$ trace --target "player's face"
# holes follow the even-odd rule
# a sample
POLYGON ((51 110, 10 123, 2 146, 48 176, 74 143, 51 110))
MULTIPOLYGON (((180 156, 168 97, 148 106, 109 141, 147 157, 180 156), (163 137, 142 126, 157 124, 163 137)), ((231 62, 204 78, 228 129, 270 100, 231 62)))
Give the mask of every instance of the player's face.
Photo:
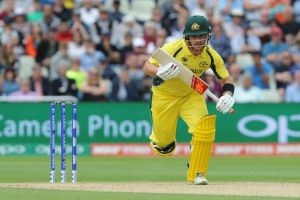
POLYGON ((186 43, 189 49, 194 55, 198 55, 202 52, 203 48, 206 44, 207 40, 207 35, 198 35, 196 36, 188 36, 188 40, 187 38, 186 43))

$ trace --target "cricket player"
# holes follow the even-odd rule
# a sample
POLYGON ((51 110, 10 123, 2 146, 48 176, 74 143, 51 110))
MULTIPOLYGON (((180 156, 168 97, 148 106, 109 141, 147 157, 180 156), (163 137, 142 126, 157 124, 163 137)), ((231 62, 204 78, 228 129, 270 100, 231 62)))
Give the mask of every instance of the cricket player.
MULTIPOLYGON (((151 57, 144 65, 144 73, 153 77, 152 95, 151 102, 151 111, 153 127, 150 139, 150 144, 153 150, 156 154, 165 156, 170 155, 174 152, 176 145, 176 129, 179 116, 185 121, 189 128, 188 132, 192 135, 191 146, 187 175, 187 182, 198 185, 207 185, 208 182, 206 178, 207 170, 211 152, 211 148, 215 138, 216 115, 209 115, 205 100, 205 96, 198 93, 179 79, 178 74, 180 73, 179 68, 175 63, 169 63, 160 67, 158 62, 151 57)), ((190 16, 186 21, 183 38, 178 40, 167 43, 161 48, 175 58, 199 77, 206 69, 211 68, 215 75, 223 84, 223 93, 216 105, 216 109, 224 114, 228 112, 233 105, 235 101, 233 97, 234 89, 233 81, 224 65, 222 58, 212 47, 208 46, 208 42, 211 33, 210 26, 206 18, 202 16, 190 16)))

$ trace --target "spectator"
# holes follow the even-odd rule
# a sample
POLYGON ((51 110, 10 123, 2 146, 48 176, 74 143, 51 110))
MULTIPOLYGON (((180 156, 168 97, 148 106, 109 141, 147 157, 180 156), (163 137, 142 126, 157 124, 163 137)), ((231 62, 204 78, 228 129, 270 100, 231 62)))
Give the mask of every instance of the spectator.
POLYGON ((154 23, 155 25, 155 29, 157 30, 162 28, 162 23, 161 25, 162 20, 162 16, 161 11, 159 7, 156 6, 152 8, 151 14, 150 21, 154 23))
POLYGON ((269 7, 269 0, 262 0, 258 1, 254 0, 244 0, 243 3, 245 10, 246 16, 246 20, 249 21, 259 21, 261 18, 261 10, 269 7))
POLYGON ((118 21, 116 22, 121 23, 122 21, 122 19, 124 15, 121 11, 120 8, 121 1, 119 0, 113 0, 112 10, 111 8, 110 13, 110 18, 114 21, 118 21))
POLYGON ((84 42, 85 51, 80 57, 80 64, 83 70, 84 70, 87 72, 92 68, 96 67, 97 68, 98 68, 100 61, 101 61, 107 58, 106 57, 104 53, 95 49, 95 45, 93 41, 90 39, 84 42))
POLYGON ((84 42, 83 37, 80 31, 76 30, 77 31, 73 31, 73 40, 68 43, 68 56, 71 58, 78 58, 82 56, 85 52, 85 48, 83 44, 84 42))
POLYGON ((270 16, 272 20, 275 20, 280 23, 284 22, 285 18, 284 19, 285 12, 284 14, 285 7, 290 6, 291 2, 291 0, 269 0, 269 4, 271 9, 270 14, 270 16))
POLYGON ((230 12, 232 19, 230 22, 225 23, 223 27, 227 36, 231 39, 236 35, 243 35, 244 33, 243 27, 244 19, 244 14, 243 10, 239 9, 232 9, 230 12))
POLYGON ((249 31, 249 24, 245 22, 242 25, 242 32, 238 34, 234 34, 231 38, 231 42, 230 42, 233 53, 240 54, 248 53, 252 51, 259 51, 261 48, 261 43, 259 37, 258 37, 250 32, 252 31, 249 31))
POLYGON ((19 60, 17 56, 15 55, 14 50, 14 44, 10 43, 6 43, 8 44, 2 45, 1 60, 0 58, 2 66, 7 69, 9 68, 17 70, 19 66, 19 60))
POLYGON ((31 8, 27 14, 27 18, 28 22, 35 23, 40 23, 42 22, 44 17, 44 13, 42 9, 42 5, 40 1, 34 1, 33 4, 32 8, 31 8))
POLYGON ((283 53, 281 58, 282 58, 279 65, 275 69, 275 75, 277 86, 278 89, 282 88, 286 88, 287 84, 292 80, 291 70, 293 69, 294 65, 293 59, 291 53, 287 51, 283 53))
POLYGON ((170 37, 173 37, 175 39, 179 39, 183 37, 183 34, 182 34, 184 30, 186 20, 187 20, 188 15, 186 15, 182 14, 177 17, 176 24, 171 28, 170 29, 170 37))
POLYGON ((152 84, 153 82, 152 77, 148 76, 145 75, 142 81, 142 85, 141 83, 142 88, 140 90, 142 94, 142 100, 146 101, 150 101, 152 97, 151 96, 151 90, 152 84))
POLYGON ((118 76, 112 68, 112 67, 107 60, 104 60, 100 62, 100 76, 104 77, 102 78, 108 80, 111 82, 111 91, 108 96, 108 100, 111 101, 117 101, 118 99, 117 95, 119 88, 119 78, 118 76))
POLYGON ((133 35, 130 33, 126 33, 125 36, 124 45, 121 49, 120 51, 121 53, 121 60, 122 58, 121 62, 124 63, 126 58, 129 54, 133 52, 133 35))
POLYGON ((69 27, 67 21, 61 21, 58 28, 58 31, 56 32, 55 39, 57 42, 69 42, 73 40, 73 33, 69 27))
POLYGON ((53 12, 55 15, 56 16, 62 21, 64 21, 71 18, 72 14, 72 10, 71 10, 64 6, 66 5, 63 3, 67 1, 63 0, 55 0, 53 6, 53 12))
POLYGON ((52 85, 52 91, 53 95, 66 95, 77 96, 77 92, 78 90, 76 86, 76 83, 74 79, 70 79, 66 77, 66 75, 68 68, 66 65, 61 65, 58 70, 59 76, 58 78, 53 80, 52 85))
POLYGON ((63 3, 65 8, 68 9, 75 9, 76 3, 76 1, 72 0, 64 0, 64 2, 63 3))
POLYGON ((300 70, 297 70, 294 74, 293 78, 293 82, 291 84, 287 86, 285 96, 285 102, 292 103, 300 103, 300 70))
POLYGON ((53 5, 49 4, 45 4, 44 6, 43 4, 43 10, 44 14, 43 21, 41 23, 42 32, 45 34, 51 30, 56 30, 60 23, 60 19, 53 14, 53 5))
POLYGON ((15 8, 14 0, 7 0, 4 5, 5 5, 4 9, 1 10, 0 15, 0 20, 2 20, 7 17, 13 17, 14 13, 14 6, 15 8))
POLYGON ((279 92, 280 97, 283 102, 284 99, 284 93, 287 86, 287 85, 291 83, 292 79, 291 69, 292 69, 294 65, 291 53, 286 51, 287 52, 282 53, 281 60, 279 64, 275 69, 275 75, 276 85, 279 92))
POLYGON ((220 17, 221 18, 225 20, 222 20, 226 23, 231 20, 231 14, 232 10, 242 10, 244 9, 243 5, 243 1, 239 0, 217 0, 211 1, 207 0, 206 3, 211 9, 208 10, 214 10, 214 16, 220 17))
POLYGON ((237 103, 250 103, 261 102, 263 99, 263 97, 261 89, 258 88, 252 84, 252 75, 245 73, 242 77, 242 84, 241 86, 237 86, 236 89, 234 96, 237 103))
POLYGON ((134 54, 130 54, 126 59, 125 64, 129 74, 130 78, 134 79, 139 80, 144 77, 144 73, 142 69, 142 63, 146 62, 138 55, 134 54))
POLYGON ((187 16, 189 15, 189 11, 185 4, 184 0, 171 0, 163 2, 163 3, 161 7, 162 16, 162 26, 167 29, 168 34, 172 34, 172 30, 176 29, 178 18, 181 16, 187 16))
POLYGON ((281 29, 277 26, 274 26, 271 31, 271 41, 267 43, 262 46, 262 56, 267 58, 265 59, 269 62, 276 68, 276 67, 280 62, 282 58, 282 53, 288 50, 288 45, 282 41, 283 33, 281 29))
MULTIPOLYGON (((36 47, 34 48, 37 48, 36 53, 36 62, 40 64, 41 66, 45 67, 49 70, 50 65, 50 61, 53 55, 54 56, 56 54, 59 48, 59 44, 58 43, 55 39, 55 32, 53 31, 49 31, 48 33, 44 34, 40 42, 40 36, 39 39, 36 43, 36 47)), ((41 34, 41 30, 40 30, 36 33, 37 35, 41 34)))
MULTIPOLYGON (((40 56, 42 52, 38 52, 38 48, 40 45, 43 39, 43 35, 40 24, 35 23, 37 24, 31 24, 31 28, 30 33, 27 34, 24 41, 25 45, 25 50, 26 54, 33 57, 33 58, 37 58, 37 57, 39 53, 39 57, 40 56)), ((39 60, 40 62, 40 57, 36 60, 39 60)), ((42 49, 45 50, 47 49, 42 49)))
POLYGON ((155 39, 156 37, 155 46, 156 48, 161 47, 166 41, 167 37, 167 33, 166 29, 162 28, 160 30, 159 28, 156 32, 156 34, 155 39))
MULTIPOLYGON (((135 62, 131 62, 132 64, 137 66, 137 68, 141 69, 143 65, 144 62, 148 59, 148 55, 146 51, 145 42, 143 38, 135 38, 133 41, 133 50, 131 54, 127 55, 130 56, 132 54, 134 54, 135 55, 133 61, 135 58, 135 62)), ((127 65, 126 60, 127 60, 127 56, 125 60, 125 65, 127 65)))
POLYGON ((254 64, 250 66, 246 69, 246 73, 251 74, 253 78, 253 85, 261 89, 266 89, 270 88, 269 82, 271 71, 272 73, 272 66, 264 60, 262 59, 261 54, 259 51, 251 52, 252 56, 253 55, 254 64))
POLYGON ((133 39, 132 44, 133 48, 132 53, 139 55, 142 54, 146 54, 146 45, 145 40, 141 37, 137 37, 133 39))
POLYGON ((100 51, 98 52, 103 52, 105 56, 108 60, 109 64, 115 65, 117 64, 121 64, 122 57, 120 52, 118 48, 110 42, 111 37, 109 33, 104 33, 100 35, 101 41, 102 42, 96 45, 96 50, 100 51))
POLYGON ((71 22, 70 26, 73 33, 79 31, 83 39, 84 40, 88 39, 90 37, 89 35, 90 29, 87 25, 83 23, 80 17, 80 11, 76 9, 76 10, 73 11, 72 19, 71 22))
POLYGON ((33 99, 37 97, 38 95, 39 97, 39 95, 30 89, 30 84, 29 80, 25 79, 21 79, 23 80, 20 80, 20 89, 10 94, 9 96, 15 98, 13 99, 28 100, 33 99))
POLYGON ((233 79, 234 85, 237 86, 241 86, 241 81, 240 77, 242 76, 242 72, 240 67, 237 63, 234 63, 230 64, 228 69, 230 74, 233 79))
POLYGON ((260 10, 260 16, 259 20, 249 22, 250 30, 251 34, 253 34, 259 37, 261 41, 262 44, 264 44, 270 40, 271 26, 271 22, 269 16, 269 9, 267 8, 265 8, 260 10))
POLYGON ((191 1, 188 2, 186 1, 187 6, 190 12, 191 17, 193 15, 201 15, 207 18, 207 16, 206 12, 209 8, 208 9, 209 4, 205 1, 207 0, 196 0, 192 3, 191 1))
POLYGON ((59 45, 59 50, 51 57, 50 62, 49 77, 50 81, 54 81, 53 80, 58 78, 59 77, 59 73, 58 72, 60 67, 63 66, 70 66, 71 64, 71 59, 68 55, 67 52, 68 50, 67 43, 63 42, 62 41, 59 45))
POLYGON ((4 45, 8 43, 11 43, 15 45, 18 44, 19 40, 19 36, 17 31, 13 29, 13 25, 12 24, 14 23, 14 19, 8 16, 4 18, 4 27, 2 31, 1 29, 1 35, 0 33, 1 39, 1 44, 4 45))
POLYGON ((90 26, 95 23, 99 16, 99 10, 93 6, 93 0, 83 0, 82 4, 84 5, 79 9, 81 20, 82 22, 88 26, 90 26))
POLYGON ((14 92, 18 91, 20 87, 18 80, 17 82, 17 77, 16 73, 14 69, 8 68, 4 73, 2 88, 2 94, 7 96, 14 92))
POLYGON ((222 20, 219 18, 214 18, 212 22, 212 37, 211 35, 210 43, 214 49, 218 52, 220 52, 220 54, 224 61, 225 63, 227 60, 227 59, 231 53, 230 41, 226 34, 224 32, 222 25, 222 20))
POLYGON ((293 61, 294 61, 296 66, 295 67, 299 69, 300 69, 300 29, 295 37, 295 48, 291 50, 292 55, 293 57, 293 61))
POLYGON ((30 78, 30 89, 35 92, 38 96, 42 96, 49 95, 51 94, 50 87, 49 88, 50 83, 48 79, 42 76, 41 67, 38 65, 32 69, 32 75, 30 78))
POLYGON ((95 68, 91 68, 89 72, 88 71, 88 76, 86 80, 83 84, 82 89, 83 94, 82 101, 108 101, 107 97, 110 92, 109 85, 108 87, 108 82, 104 81, 100 75, 98 70, 95 68))
POLYGON ((15 10, 14 23, 13 22, 12 26, 15 31, 17 31, 19 39, 18 44, 23 44, 23 39, 24 39, 26 35, 30 33, 30 25, 31 24, 27 23, 25 9, 21 8, 15 10))
POLYGON ((111 44, 115 45, 116 47, 120 49, 120 48, 124 47, 125 43, 125 36, 127 33, 131 33, 133 37, 134 38, 143 36, 143 29, 141 25, 137 23, 136 19, 132 15, 128 14, 122 18, 122 22, 119 26, 118 28, 112 30, 114 31, 111 34, 111 44))
POLYGON ((119 102, 120 101, 141 101, 143 97, 143 96, 140 90, 139 89, 141 85, 141 79, 135 79, 131 78, 127 70, 123 70, 119 75, 120 79, 119 89, 117 94, 119 102))
POLYGON ((108 35, 112 32, 114 32, 113 28, 114 29, 117 28, 119 24, 115 21, 114 21, 109 17, 109 13, 108 10, 104 9, 101 9, 100 12, 99 18, 94 24, 90 26, 91 33, 91 37, 92 37, 94 42, 97 44, 101 42, 102 42, 100 36, 101 35, 108 35))
POLYGON ((281 22, 283 23, 278 22, 279 26, 283 32, 283 33, 285 36, 290 34, 291 35, 296 35, 297 33, 300 29, 300 23, 296 21, 294 16, 292 7, 290 6, 286 6, 284 10, 284 16, 283 14, 284 21, 281 22))
POLYGON ((294 1, 293 2, 293 6, 292 4, 293 8, 293 12, 295 16, 295 20, 299 23, 300 23, 300 1, 298 0, 294 1))
POLYGON ((286 6, 284 10, 284 16, 283 14, 284 21, 280 22, 282 23, 278 23, 279 25, 279 26, 283 32, 284 37, 284 41, 291 47, 294 45, 295 41, 295 36, 300 29, 300 23, 295 20, 292 8, 291 6, 286 6))
POLYGON ((80 91, 81 89, 83 84, 87 77, 87 73, 83 70, 81 68, 80 64, 80 60, 77 58, 72 58, 71 68, 67 70, 66 74, 66 78, 75 80, 76 84, 76 86, 80 91))
POLYGON ((155 44, 156 38, 156 31, 155 23, 150 21, 146 21, 144 25, 144 34, 143 38, 145 42, 145 46, 147 53, 152 54, 156 48, 155 44))

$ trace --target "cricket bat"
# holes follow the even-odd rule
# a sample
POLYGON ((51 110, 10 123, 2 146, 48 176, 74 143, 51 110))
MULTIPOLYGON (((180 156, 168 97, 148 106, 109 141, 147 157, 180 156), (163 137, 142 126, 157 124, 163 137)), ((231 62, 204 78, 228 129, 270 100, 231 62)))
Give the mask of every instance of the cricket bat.
MULTIPOLYGON (((205 93, 207 95, 216 102, 218 102, 219 98, 210 91, 208 86, 206 82, 205 82, 201 79, 193 74, 193 72, 191 71, 175 58, 171 56, 166 52, 160 48, 159 48, 153 53, 152 58, 153 58, 158 61, 161 65, 165 65, 169 63, 176 63, 180 70, 179 77, 184 83, 188 85, 200 94, 204 94, 205 93)), ((234 110, 231 108, 229 112, 229 113, 233 114, 234 110)))

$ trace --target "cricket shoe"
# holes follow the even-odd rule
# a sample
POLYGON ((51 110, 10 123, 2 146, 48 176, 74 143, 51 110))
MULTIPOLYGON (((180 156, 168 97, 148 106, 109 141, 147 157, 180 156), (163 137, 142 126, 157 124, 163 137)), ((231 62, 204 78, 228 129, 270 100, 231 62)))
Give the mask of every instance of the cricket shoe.
POLYGON ((197 173, 197 175, 195 179, 194 180, 194 184, 197 185, 208 185, 208 181, 201 173, 197 173))

